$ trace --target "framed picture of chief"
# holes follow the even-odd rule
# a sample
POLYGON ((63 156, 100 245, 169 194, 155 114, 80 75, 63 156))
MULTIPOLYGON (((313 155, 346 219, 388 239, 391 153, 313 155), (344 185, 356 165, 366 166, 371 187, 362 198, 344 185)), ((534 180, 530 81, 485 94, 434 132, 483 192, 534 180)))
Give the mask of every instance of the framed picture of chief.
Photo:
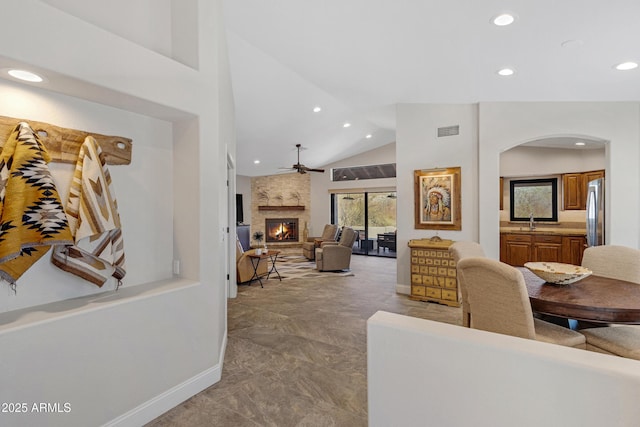
POLYGON ((461 167, 450 167, 446 168, 414 170, 415 217, 415 229, 451 230, 461 230, 461 197, 460 193, 461 167))

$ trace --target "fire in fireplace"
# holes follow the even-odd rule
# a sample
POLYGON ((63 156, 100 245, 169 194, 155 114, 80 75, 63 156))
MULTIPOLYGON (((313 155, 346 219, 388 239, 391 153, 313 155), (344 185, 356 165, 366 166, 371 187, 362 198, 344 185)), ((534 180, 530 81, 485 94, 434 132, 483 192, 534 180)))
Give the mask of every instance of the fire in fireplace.
POLYGON ((267 243, 272 242, 297 242, 299 237, 298 232, 298 218, 279 218, 269 219, 265 219, 266 241, 267 243))

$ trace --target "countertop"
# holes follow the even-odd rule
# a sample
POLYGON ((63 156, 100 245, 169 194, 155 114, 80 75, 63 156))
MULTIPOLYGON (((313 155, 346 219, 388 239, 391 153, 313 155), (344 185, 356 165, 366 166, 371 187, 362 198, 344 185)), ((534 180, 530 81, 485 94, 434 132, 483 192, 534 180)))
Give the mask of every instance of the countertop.
POLYGON ((570 228, 548 227, 537 227, 533 230, 530 230, 528 226, 511 226, 507 227, 500 227, 500 232, 503 233, 526 234, 537 234, 560 235, 586 236, 586 230, 582 228, 570 228))

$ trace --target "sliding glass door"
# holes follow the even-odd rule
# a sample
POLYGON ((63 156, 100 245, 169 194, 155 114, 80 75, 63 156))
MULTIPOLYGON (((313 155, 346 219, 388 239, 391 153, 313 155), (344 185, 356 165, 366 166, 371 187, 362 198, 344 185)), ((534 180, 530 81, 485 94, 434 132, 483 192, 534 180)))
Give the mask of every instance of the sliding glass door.
POLYGON ((362 192, 360 193, 337 193, 332 195, 332 222, 337 224, 341 227, 346 226, 350 227, 357 231, 358 235, 353 247, 353 253, 366 255, 396 257, 396 192, 362 192))

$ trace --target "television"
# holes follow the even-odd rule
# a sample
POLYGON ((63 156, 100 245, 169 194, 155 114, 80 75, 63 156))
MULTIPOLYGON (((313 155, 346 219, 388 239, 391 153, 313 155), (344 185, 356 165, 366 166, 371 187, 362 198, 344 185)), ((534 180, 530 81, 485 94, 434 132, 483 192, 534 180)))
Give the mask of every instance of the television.
POLYGON ((243 195, 241 194, 236 194, 236 225, 243 224, 243 195))

